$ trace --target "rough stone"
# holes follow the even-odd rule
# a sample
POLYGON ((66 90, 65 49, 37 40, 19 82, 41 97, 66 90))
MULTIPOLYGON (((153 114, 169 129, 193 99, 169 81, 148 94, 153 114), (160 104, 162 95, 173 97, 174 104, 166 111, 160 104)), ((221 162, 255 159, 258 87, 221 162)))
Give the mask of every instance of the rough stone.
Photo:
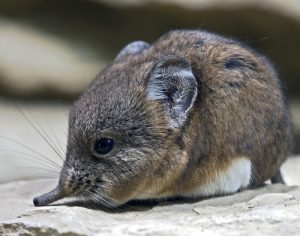
POLYGON ((243 191, 233 195, 201 200, 153 204, 133 204, 120 210, 110 210, 101 208, 91 209, 77 202, 72 204, 72 201, 64 201, 51 206, 36 208, 32 205, 32 197, 51 189, 56 183, 48 180, 14 182, 0 185, 0 234, 50 235, 197 235, 201 234, 212 235, 298 235, 300 230, 300 188, 278 184, 274 185, 268 185, 260 189, 243 191))

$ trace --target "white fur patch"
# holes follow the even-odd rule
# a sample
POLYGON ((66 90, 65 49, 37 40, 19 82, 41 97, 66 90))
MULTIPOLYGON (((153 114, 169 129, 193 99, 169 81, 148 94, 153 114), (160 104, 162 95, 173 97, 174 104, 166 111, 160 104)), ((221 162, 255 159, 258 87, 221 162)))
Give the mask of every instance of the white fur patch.
POLYGON ((227 194, 236 192, 240 189, 246 188, 249 184, 251 179, 251 164, 250 160, 244 158, 240 158, 242 159, 235 160, 231 166, 227 170, 223 172, 218 174, 216 178, 205 185, 199 187, 195 190, 190 193, 183 195, 189 197, 211 196, 212 195, 227 194))
POLYGON ((175 71, 174 76, 183 77, 194 77, 194 76, 191 70, 180 70, 176 72, 175 71))

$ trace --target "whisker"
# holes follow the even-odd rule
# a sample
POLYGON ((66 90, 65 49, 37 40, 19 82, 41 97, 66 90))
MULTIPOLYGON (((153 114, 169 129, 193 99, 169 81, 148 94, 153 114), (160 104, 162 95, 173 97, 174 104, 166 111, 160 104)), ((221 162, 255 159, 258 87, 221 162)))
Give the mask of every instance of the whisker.
MULTIPOLYGON (((95 207, 94 208, 93 204, 89 203, 84 195, 81 194, 79 197, 81 201, 82 204, 83 202, 83 206, 86 208, 90 209, 94 209, 95 207)), ((86 211, 86 213, 91 214, 96 214, 96 212, 94 211, 90 212, 92 211, 86 211)))
POLYGON ((58 146, 60 149, 63 155, 67 154, 66 153, 65 150, 61 144, 61 142, 59 140, 52 127, 47 118, 46 121, 50 130, 51 133, 55 140, 58 145, 58 146))
POLYGON ((88 207, 89 209, 90 206, 87 201, 84 195, 82 194, 81 194, 77 197, 81 198, 79 199, 82 200, 83 204, 84 205, 88 207))
POLYGON ((34 149, 14 139, 3 136, 0 136, 0 138, 13 142, 24 148, 29 151, 33 152, 33 153, 42 157, 52 162, 51 159, 50 157, 49 159, 49 157, 34 149))
POLYGON ((25 169, 29 169, 27 170, 34 169, 38 169, 43 171, 43 173, 38 173, 32 174, 29 176, 17 177, 16 179, 16 176, 12 179, 16 180, 20 180, 37 179, 41 178, 44 179, 53 179, 57 180, 57 177, 58 173, 45 168, 41 168, 32 166, 24 166, 22 167, 15 167, 14 170, 17 171, 21 171, 25 169))
POLYGON ((92 190, 88 190, 89 196, 96 202, 101 204, 102 206, 104 201, 109 207, 109 208, 113 208, 112 209, 116 207, 111 203, 103 198, 102 197, 103 195, 102 194, 97 192, 98 191, 94 191, 98 194, 96 195, 92 190), (102 199, 102 203, 101 201, 102 199), (99 198, 101 199, 98 199, 99 198))
MULTIPOLYGON (((58 156, 64 163, 65 161, 51 140, 43 128, 39 125, 38 121, 35 120, 36 124, 37 122, 38 127, 33 124, 33 123, 23 111, 17 106, 17 108, 19 111, 31 126, 39 135, 50 147, 58 156), (38 129, 39 127, 41 130, 41 131, 38 129)), ((33 118, 34 120, 34 117, 33 118)))
MULTIPOLYGON (((127 189, 133 190, 138 193, 142 194, 146 194, 152 196, 154 199, 156 196, 154 193, 142 191, 139 191, 134 188, 132 188, 128 186, 120 186, 118 187, 126 190, 129 190, 127 189)), ((91 185, 95 187, 100 187, 100 188, 103 186, 96 184, 91 185)), ((109 186, 113 186, 113 184, 109 184, 109 186)))
POLYGON ((46 165, 49 167, 54 168, 54 169, 59 171, 61 170, 61 166, 60 166, 56 163, 53 161, 49 159, 44 159, 34 155, 27 153, 14 150, 6 149, 0 149, 0 152, 6 152, 13 153, 29 157, 32 157, 30 158, 24 158, 23 156, 23 159, 26 159, 31 161, 33 160, 37 160, 46 165))
MULTIPOLYGON (((105 195, 97 190, 98 189, 94 189, 92 190, 96 193, 98 197, 100 197, 103 201, 107 202, 104 198, 107 198, 117 203, 121 206, 124 206, 134 210, 138 211, 138 209, 131 206, 125 203, 119 201, 106 195, 105 195), (101 196, 103 197, 102 199, 101 196), (100 196, 98 196, 99 194, 100 196)), ((114 206, 113 206, 113 208, 118 208, 114 206)))
MULTIPOLYGON (((53 142, 52 141, 48 135, 38 121, 34 116, 32 112, 31 111, 27 109, 27 111, 36 124, 35 126, 34 124, 30 119, 20 107, 16 106, 18 110, 25 119, 38 134, 44 139, 48 141, 54 146, 53 142)), ((46 144, 50 145, 49 143, 46 144)))
POLYGON ((24 167, 20 167, 20 169, 24 169, 22 168, 27 169, 37 169, 49 172, 50 173, 55 174, 57 178, 57 174, 58 176, 59 172, 54 171, 44 168, 40 167, 28 166, 22 166, 24 167))
MULTIPOLYGON (((94 200, 94 199, 90 192, 88 191, 84 192, 85 194, 84 196, 82 193, 82 198, 84 201, 84 202, 87 206, 88 207, 92 209, 96 209, 100 207, 96 204, 96 202, 99 203, 98 201, 94 200)), ((100 204, 101 206, 104 204, 100 204)))
MULTIPOLYGON (((26 180, 41 179, 46 179, 44 180, 48 179, 46 180, 50 179, 52 180, 57 178, 57 177, 46 175, 34 175, 34 179, 33 177, 25 177, 14 179, 15 180, 26 180)), ((18 168, 16 169, 20 169, 22 168, 18 168)))
MULTIPOLYGON (((95 198, 96 196, 93 196, 92 193, 88 192, 85 192, 88 197, 82 196, 82 200, 83 199, 86 206, 91 209, 101 209, 102 207, 110 210, 114 212, 117 212, 116 208, 113 207, 115 206, 105 206, 103 203, 104 200, 101 197, 102 196, 98 196, 102 201, 98 199, 95 198)), ((93 211, 94 214, 97 214, 97 211, 93 211)))
MULTIPOLYGON (((92 209, 96 209, 99 208, 99 205, 96 205, 100 203, 101 206, 103 206, 103 202, 102 204, 101 201, 95 200, 94 197, 90 192, 86 192, 86 194, 87 194, 89 198, 86 198, 86 202, 87 206, 88 206, 92 209)), ((101 197, 100 198, 101 200, 101 197)))

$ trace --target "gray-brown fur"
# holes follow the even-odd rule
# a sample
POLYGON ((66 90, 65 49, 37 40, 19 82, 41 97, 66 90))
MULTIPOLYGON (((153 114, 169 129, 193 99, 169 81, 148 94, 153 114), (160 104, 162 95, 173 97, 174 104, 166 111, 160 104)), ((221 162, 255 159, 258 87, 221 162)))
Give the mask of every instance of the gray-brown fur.
MULTIPOLYGON (((233 160, 242 157, 248 158, 252 163, 251 187, 260 186, 263 182, 276 176, 282 163, 286 160, 290 150, 291 136, 291 125, 289 113, 276 72, 266 58, 235 41, 202 31, 179 30, 167 33, 151 45, 140 43, 133 48, 125 48, 118 56, 91 84, 75 103, 70 113, 69 126, 69 134, 66 161, 60 176, 59 187, 66 197, 89 193, 105 205, 123 203, 147 193, 154 198, 169 196, 179 196, 209 182, 211 178, 228 167, 233 160), (102 137, 112 137, 118 143, 110 154, 100 156, 93 152, 94 142, 102 137), (180 79, 181 74, 187 75, 188 84, 183 84, 180 79), (190 85, 195 85, 198 89, 193 89, 190 85)), ((40 202, 35 205, 44 205, 40 202)))

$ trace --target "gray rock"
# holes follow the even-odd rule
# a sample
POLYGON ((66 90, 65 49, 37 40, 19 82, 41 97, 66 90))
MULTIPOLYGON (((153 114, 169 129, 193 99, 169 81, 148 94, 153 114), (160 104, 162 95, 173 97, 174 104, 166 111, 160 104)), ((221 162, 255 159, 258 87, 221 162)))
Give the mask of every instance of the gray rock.
POLYGON ((189 202, 161 203, 157 205, 144 206, 132 205, 126 209, 118 211, 111 211, 100 209, 88 209, 79 204, 70 205, 70 201, 46 207, 36 208, 32 205, 32 197, 49 190, 56 184, 52 181, 36 180, 34 181, 23 181, 4 184, 0 186, 0 235, 8 235, 26 234, 31 235, 100 235, 197 235, 201 233, 207 235, 299 235, 300 229, 300 188, 281 185, 268 185, 260 189, 244 191, 233 195, 189 202))

